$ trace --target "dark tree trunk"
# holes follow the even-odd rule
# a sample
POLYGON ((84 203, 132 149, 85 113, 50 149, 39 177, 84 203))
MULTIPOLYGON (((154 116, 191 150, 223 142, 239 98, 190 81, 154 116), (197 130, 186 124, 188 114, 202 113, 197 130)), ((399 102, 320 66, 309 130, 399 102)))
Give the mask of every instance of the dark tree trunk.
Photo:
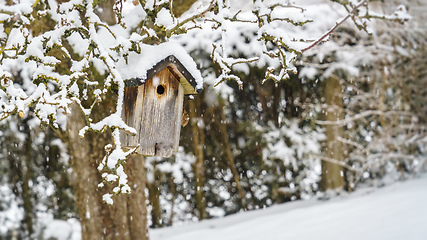
MULTIPOLYGON (((321 189, 325 191, 329 189, 343 189, 344 185, 345 185, 343 167, 335 162, 335 160, 339 161, 343 161, 343 146, 341 142, 336 139, 341 136, 342 136, 343 128, 337 125, 328 125, 326 128, 326 134, 327 136, 325 152, 326 158, 322 163, 321 189), (332 159, 333 161, 328 161, 328 159, 332 159)), ((334 121, 343 119, 343 102, 341 85, 338 78, 334 77, 329 77, 326 81, 325 97, 328 108, 325 112, 325 121, 334 121)))
POLYGON ((192 138, 193 142, 194 154, 196 158, 196 162, 194 164, 194 168, 196 184, 196 206, 199 213, 199 219, 201 220, 206 218, 206 201, 204 191, 205 178, 204 155, 204 150, 205 140, 204 129, 202 129, 198 126, 198 122, 201 118, 199 113, 195 112, 200 108, 200 104, 198 99, 188 101, 189 105, 189 109, 190 123, 192 131, 193 136, 192 138))
POLYGON ((145 199, 145 173, 144 158, 140 156, 131 156, 125 165, 125 171, 128 176, 129 185, 132 189, 131 195, 124 195, 114 196, 114 205, 108 205, 102 201, 102 196, 112 187, 98 188, 98 185, 101 181, 101 176, 97 169, 99 162, 105 155, 104 147, 107 143, 111 143, 111 136, 106 133, 87 132, 84 138, 80 138, 78 134, 79 130, 85 126, 84 116, 77 106, 73 106, 73 113, 68 118, 66 142, 69 148, 69 153, 71 157, 71 166, 73 170, 72 181, 76 198, 76 203, 82 228, 82 240, 103 239, 107 240, 118 239, 122 240, 133 239, 148 239, 145 199))
POLYGON ((158 228, 163 226, 162 221, 162 210, 160 202, 160 186, 161 182, 159 181, 161 173, 158 169, 154 168, 153 174, 154 176, 154 181, 150 183, 150 182, 147 181, 147 185, 149 192, 149 198, 150 206, 152 207, 151 214, 152 225, 150 226, 153 228, 158 228))

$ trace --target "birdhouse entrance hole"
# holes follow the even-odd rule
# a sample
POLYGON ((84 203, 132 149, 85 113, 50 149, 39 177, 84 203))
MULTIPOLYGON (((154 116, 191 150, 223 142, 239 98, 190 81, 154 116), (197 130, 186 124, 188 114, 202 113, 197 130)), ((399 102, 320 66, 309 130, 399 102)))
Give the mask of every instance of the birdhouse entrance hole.
POLYGON ((140 145, 138 153, 147 156, 155 156, 168 157, 178 150, 184 95, 184 88, 176 77, 169 68, 165 68, 139 86, 125 88, 124 97, 126 103, 123 110, 123 114, 128 125, 138 130, 136 136, 127 135, 122 139, 123 146, 135 146, 140 145))
POLYGON ((146 55, 138 54, 130 54, 133 61, 128 61, 119 68, 125 81, 124 98, 124 106, 122 111, 122 115, 125 123, 137 131, 135 135, 130 135, 124 134, 120 136, 123 147, 135 147, 140 145, 136 153, 147 156, 171 157, 172 153, 178 151, 180 133, 183 115, 183 107, 184 95, 195 95, 201 93, 203 86, 203 80, 192 58, 187 54, 183 48, 178 45, 165 43, 160 45, 160 56, 168 56, 165 58, 158 58, 154 61, 151 54, 155 52, 156 46, 147 46, 148 51, 141 51, 146 55), (165 54, 165 50, 173 52, 169 55, 165 54), (179 59, 175 57, 175 53, 178 55, 179 59), (148 68, 149 64, 155 64, 148 68))
POLYGON ((157 94, 162 95, 165 91, 165 87, 162 85, 158 85, 157 88, 157 94))

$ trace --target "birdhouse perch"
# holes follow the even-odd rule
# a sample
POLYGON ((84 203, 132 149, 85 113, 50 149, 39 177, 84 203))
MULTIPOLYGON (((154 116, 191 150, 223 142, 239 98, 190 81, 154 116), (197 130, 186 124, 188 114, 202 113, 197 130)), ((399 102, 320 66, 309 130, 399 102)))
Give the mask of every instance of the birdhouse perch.
POLYGON ((184 95, 195 95, 201 92, 203 87, 203 80, 193 60, 180 45, 171 43, 165 43, 157 46, 146 46, 141 49, 141 54, 131 53, 127 59, 127 63, 119 62, 117 66, 126 84, 124 95, 123 109, 122 116, 127 125, 134 128, 138 133, 134 136, 127 134, 122 134, 121 142, 123 146, 133 147, 139 145, 138 153, 148 156, 155 156, 168 157, 178 150, 182 116, 184 95))

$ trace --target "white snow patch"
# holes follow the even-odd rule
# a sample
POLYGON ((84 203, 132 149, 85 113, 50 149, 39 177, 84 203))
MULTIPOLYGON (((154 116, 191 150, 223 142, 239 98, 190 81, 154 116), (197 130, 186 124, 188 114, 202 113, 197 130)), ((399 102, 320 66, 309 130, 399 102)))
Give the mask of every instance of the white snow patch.
POLYGON ((80 240, 81 238, 81 228, 79 223, 77 219, 68 219, 67 221, 61 220, 52 220, 46 224, 46 229, 44 229, 43 234, 43 239, 47 239, 68 240, 80 240))
POLYGON ((169 10, 164 8, 162 8, 158 13, 156 20, 156 25, 163 26, 166 28, 171 28, 174 24, 174 19, 173 19, 171 14, 169 10))
POLYGON ((161 229, 151 230, 150 239, 155 240, 176 240, 180 239, 191 240, 234 240, 238 239, 249 240, 267 239, 271 240, 288 239, 311 240, 316 239, 339 240, 344 238, 348 240, 372 239, 381 240, 400 240, 404 239, 423 240, 427 235, 427 229, 424 225, 427 221, 427 209, 424 204, 427 200, 427 174, 422 177, 404 182, 399 182, 381 189, 366 188, 351 194, 336 197, 328 201, 322 201, 314 199, 294 202, 278 205, 265 209, 232 215, 224 218, 207 220, 199 223, 194 223, 161 229))
POLYGON ((134 52, 129 52, 127 64, 123 58, 120 59, 116 66, 117 70, 121 73, 122 79, 141 78, 145 79, 147 76, 147 71, 154 67, 158 63, 166 58, 171 55, 175 56, 183 65, 189 72, 194 78, 197 84, 196 89, 203 89, 203 79, 200 72, 197 68, 196 64, 190 55, 186 51, 182 46, 177 43, 173 42, 168 42, 153 46, 151 45, 141 45, 141 54, 134 52))

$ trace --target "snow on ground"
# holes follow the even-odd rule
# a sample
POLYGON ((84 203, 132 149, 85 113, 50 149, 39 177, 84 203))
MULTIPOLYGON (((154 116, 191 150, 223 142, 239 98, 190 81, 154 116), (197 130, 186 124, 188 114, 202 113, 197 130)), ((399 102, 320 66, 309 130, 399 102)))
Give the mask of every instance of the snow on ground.
POLYGON ((218 240, 260 240, 288 239, 331 240, 351 239, 364 240, 427 240, 427 176, 425 174, 415 179, 395 183, 382 188, 370 188, 362 189, 354 193, 336 197, 327 201, 314 199, 305 201, 298 201, 274 206, 270 208, 232 215, 224 218, 208 220, 197 223, 175 226, 169 228, 150 230, 150 240, 218 240))
MULTIPOLYGON (((382 188, 364 188, 350 194, 334 197, 330 200, 319 200, 315 199, 293 202, 274 206, 266 209, 244 212, 222 218, 207 220, 197 223, 189 223, 161 229, 150 229, 150 240, 271 240, 284 240, 288 239, 307 240, 427 240, 427 173, 415 179, 394 183, 382 188)), ((44 238, 54 237, 59 240, 71 239, 76 240, 81 239, 80 232, 80 225, 77 220, 73 219, 66 221, 51 219, 45 223, 44 238)))

